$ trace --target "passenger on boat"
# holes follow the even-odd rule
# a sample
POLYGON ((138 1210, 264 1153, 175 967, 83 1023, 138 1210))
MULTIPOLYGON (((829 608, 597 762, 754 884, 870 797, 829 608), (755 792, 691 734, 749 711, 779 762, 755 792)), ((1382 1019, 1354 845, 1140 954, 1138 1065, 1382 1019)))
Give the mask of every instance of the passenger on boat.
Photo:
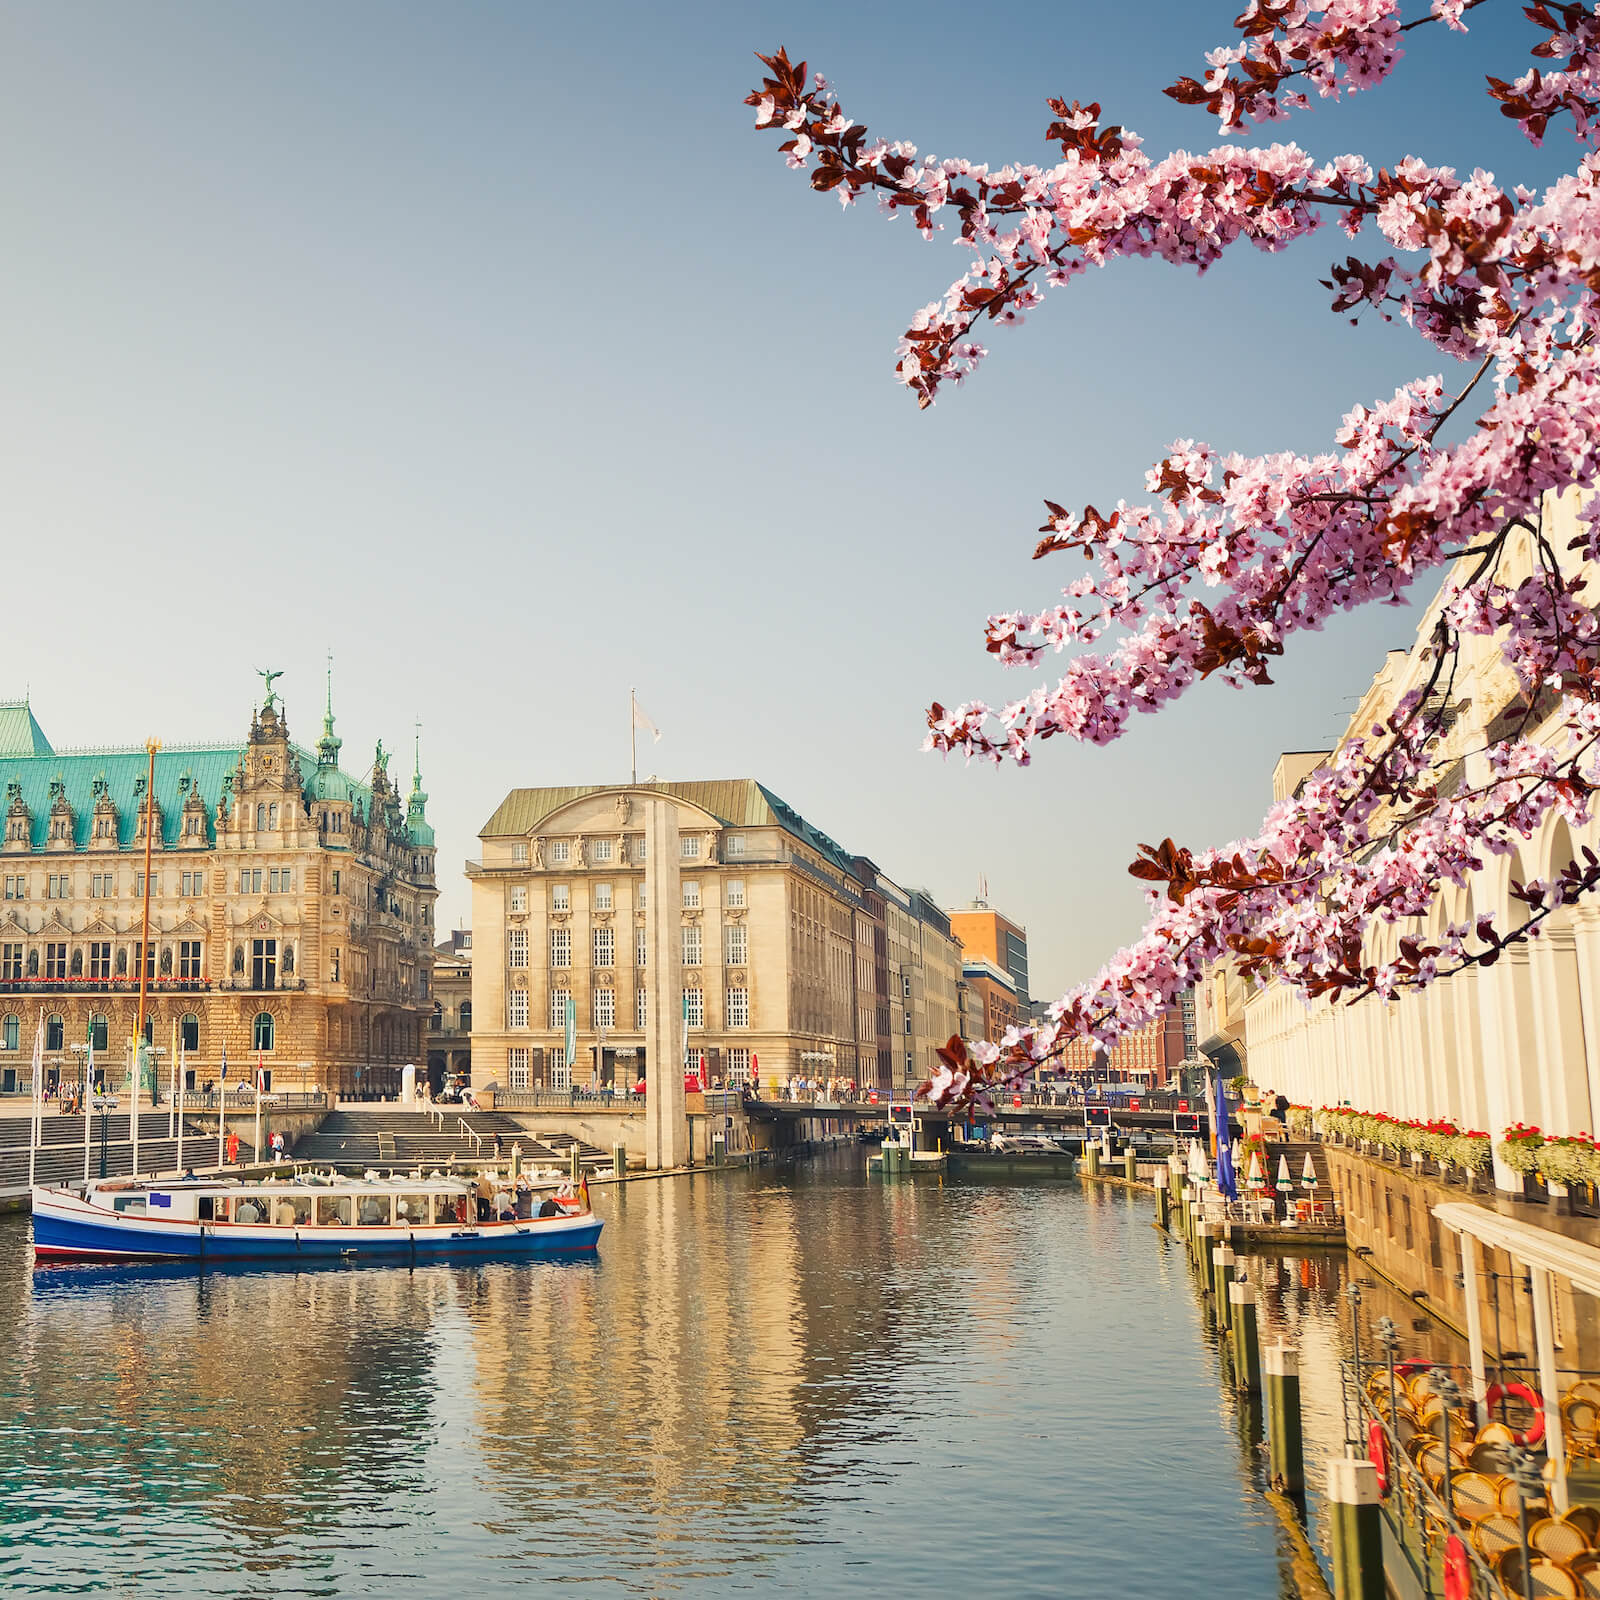
POLYGON ((250 1225, 261 1222, 261 1212, 254 1200, 246 1199, 238 1203, 235 1211, 234 1218, 235 1224, 250 1225))
POLYGON ((515 1203, 511 1194, 503 1190, 498 1190, 493 1197, 493 1206, 496 1219, 501 1220, 511 1219, 515 1214, 515 1203))
POLYGON ((558 1216, 563 1213, 553 1197, 547 1196, 539 1207, 538 1216, 544 1218, 558 1216))
POLYGON ((358 1218, 359 1226, 379 1225, 385 1222, 384 1206, 376 1196, 367 1196, 361 1201, 358 1218))
POLYGON ((286 1197, 279 1200, 274 1217, 275 1224, 279 1226, 293 1226, 295 1222, 295 1211, 292 1202, 286 1197))

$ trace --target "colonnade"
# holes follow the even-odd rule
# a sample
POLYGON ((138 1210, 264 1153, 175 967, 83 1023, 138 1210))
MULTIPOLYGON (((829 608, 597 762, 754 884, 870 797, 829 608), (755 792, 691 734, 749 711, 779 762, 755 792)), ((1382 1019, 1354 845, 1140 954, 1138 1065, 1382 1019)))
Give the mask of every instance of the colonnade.
MULTIPOLYGON (((1509 946, 1491 966, 1471 967, 1387 1002, 1373 995, 1354 1002, 1307 1001, 1281 983, 1259 988, 1246 1003, 1246 1050, 1251 1080, 1312 1108, 1341 1104, 1406 1120, 1448 1119, 1465 1129, 1487 1131, 1496 1142, 1517 1121, 1556 1135, 1596 1133, 1600 1118, 1600 905, 1582 902, 1548 917, 1539 936, 1509 946)), ((1511 896, 1511 884, 1553 879, 1600 830, 1592 826, 1576 839, 1563 819, 1554 819, 1510 856, 1490 857, 1466 888, 1445 886, 1428 920, 1379 928, 1369 935, 1367 959, 1380 964, 1396 955, 1401 937, 1437 938, 1447 924, 1470 924, 1487 909, 1502 932, 1522 922, 1528 909, 1511 896)), ((1496 1160, 1500 1187, 1516 1188, 1516 1178, 1496 1160)))

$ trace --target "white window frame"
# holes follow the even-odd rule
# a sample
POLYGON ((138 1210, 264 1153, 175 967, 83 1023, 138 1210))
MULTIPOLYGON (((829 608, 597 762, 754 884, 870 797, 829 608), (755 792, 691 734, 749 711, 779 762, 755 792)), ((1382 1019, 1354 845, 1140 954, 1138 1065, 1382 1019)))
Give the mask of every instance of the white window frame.
POLYGON ((528 1026, 528 991, 523 988, 512 988, 507 991, 507 1027, 525 1030, 528 1026))
POLYGON ((700 909, 702 904, 700 883, 698 879, 686 879, 681 882, 682 909, 700 909))
POLYGON ((697 925, 684 925, 681 930, 681 966, 699 968, 703 962, 703 942, 702 929, 697 925))
POLYGON ((565 927, 549 929, 550 958, 549 966, 554 969, 566 969, 571 967, 571 930, 565 927))
POLYGON ((614 859, 614 852, 613 841, 609 839, 597 839, 592 842, 592 858, 594 862, 599 863, 603 862, 608 863, 614 859))
POLYGON ((639 927, 635 932, 634 950, 636 967, 643 968, 648 965, 648 930, 639 927))
POLYGON ((548 1014, 550 1029, 564 1033, 566 1022, 565 1009, 568 990, 564 988, 556 988, 551 991, 548 1014))
POLYGON ((566 884, 556 884, 551 887, 550 909, 552 913, 570 913, 570 887, 566 884))
POLYGON ((728 1028, 749 1028, 749 989, 742 986, 726 990, 726 1020, 728 1028))
POLYGON ((736 878, 725 880, 724 889, 724 905, 729 908, 744 908, 746 904, 746 893, 745 880, 736 878))
POLYGON ((528 846, 526 842, 517 842, 512 844, 511 857, 514 864, 527 864, 529 857, 528 846))
POLYGON ((680 835, 680 859, 687 860, 698 860, 701 854, 700 847, 700 839, 698 835, 680 835))
POLYGON ((725 836, 727 853, 728 857, 743 857, 746 853, 746 837, 737 833, 725 836))
POLYGON ((698 988, 688 988, 683 991, 685 1012, 686 1026, 690 1028, 703 1029, 705 1025, 704 991, 698 988))
POLYGON ((610 969, 615 967, 615 938, 614 931, 610 926, 593 929, 592 938, 592 965, 598 969, 610 969))
POLYGON ((635 1030, 642 1031, 647 1027, 648 1013, 648 991, 641 985, 636 989, 635 1000, 635 1030))
POLYGON ((733 923, 725 926, 723 930, 724 940, 724 962, 725 966, 742 967, 748 965, 748 930, 744 923, 733 923))
POLYGON ((551 841, 550 848, 550 860, 554 863, 567 863, 570 858, 570 842, 566 839, 556 839, 551 841))
POLYGON ((527 1047, 511 1047, 508 1049, 507 1070, 509 1087, 514 1091, 527 1091, 530 1087, 529 1064, 529 1051, 527 1047))
POLYGON ((510 912, 514 914, 525 914, 527 910, 527 885, 513 885, 510 891, 510 912))
POLYGON ((512 969, 526 969, 528 965, 528 934, 526 929, 514 928, 507 931, 507 966, 512 969))
POLYGON ((608 882, 602 882, 594 884, 594 895, 593 908, 598 911, 612 911, 614 907, 613 886, 608 882))
POLYGON ((615 992, 612 988, 600 987, 593 992, 593 1024, 595 1028, 615 1029, 615 992))

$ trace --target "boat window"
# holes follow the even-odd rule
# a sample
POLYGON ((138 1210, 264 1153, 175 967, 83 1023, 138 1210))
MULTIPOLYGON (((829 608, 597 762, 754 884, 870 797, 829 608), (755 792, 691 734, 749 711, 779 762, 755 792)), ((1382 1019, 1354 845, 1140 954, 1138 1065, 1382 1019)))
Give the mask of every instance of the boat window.
POLYGON ((116 1196, 113 1201, 113 1210, 118 1213, 146 1214, 148 1210, 147 1198, 142 1195, 116 1196))
POLYGON ((389 1225, 391 1213, 391 1197, 387 1195, 366 1194, 360 1197, 358 1208, 358 1220, 360 1225, 369 1226, 389 1225))
POLYGON ((402 1225, 426 1225, 429 1219, 428 1197, 425 1193, 400 1196, 396 1208, 397 1221, 402 1225))
POLYGON ((198 1218, 202 1221, 208 1221, 215 1220, 215 1197, 208 1195, 198 1197, 198 1218))
POLYGON ((232 1220, 237 1224, 244 1225, 259 1224, 266 1220, 266 1207, 264 1198, 248 1196, 234 1199, 232 1208, 233 1214, 232 1220))
POLYGON ((466 1196, 440 1193, 435 1195, 435 1218, 438 1223, 448 1223, 453 1224, 466 1221, 467 1217, 466 1196))
POLYGON ((287 1227, 309 1226, 311 1221, 311 1201, 308 1195, 277 1195, 272 1202, 272 1219, 275 1225, 287 1227))
POLYGON ((317 1197, 316 1220, 318 1226, 349 1226, 351 1211, 349 1195, 321 1195, 317 1197))

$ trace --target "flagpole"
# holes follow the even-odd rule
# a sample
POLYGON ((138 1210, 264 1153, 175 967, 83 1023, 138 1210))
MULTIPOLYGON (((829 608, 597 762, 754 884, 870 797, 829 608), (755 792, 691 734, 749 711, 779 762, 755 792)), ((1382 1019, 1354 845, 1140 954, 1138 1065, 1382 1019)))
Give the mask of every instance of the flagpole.
POLYGON ((263 1067, 262 1052, 258 1050, 258 1064, 255 1082, 255 1112, 253 1142, 253 1157, 258 1163, 261 1158, 261 1100, 263 1067))
POLYGON ((630 688, 630 746, 631 768, 631 785, 637 787, 636 734, 637 730, 636 721, 636 688, 630 688))
POLYGON ((183 1140, 183 1114, 181 1102, 186 1071, 186 1055, 175 1068, 174 1079, 175 1088, 174 1099, 176 1114, 176 1136, 175 1171, 181 1175, 184 1170, 182 1158, 183 1140))
POLYGON ((219 1121, 217 1166, 219 1170, 224 1167, 225 1139, 226 1095, 227 1090, 226 1077, 227 1066, 225 1044, 222 1049, 219 1106, 219 1121))
MULTIPOLYGON (((139 1126, 139 1090, 140 1066, 143 1043, 142 1034, 134 1040, 133 1057, 133 1097, 130 1115, 131 1129, 133 1173, 136 1178, 139 1170, 138 1154, 139 1126)), ((148 894, 148 875, 145 886, 148 894)))
POLYGON ((84 1185, 88 1186, 90 1171, 90 1088, 93 1078, 93 1020, 91 1016, 83 1071, 84 1081, 80 1088, 80 1097, 84 1122, 84 1185))
POLYGON ((169 1138, 175 1134, 176 1101, 177 1095, 179 1043, 178 1021, 174 1019, 172 1027, 170 1056, 171 1072, 169 1095, 169 1138))
POLYGON ((37 1147, 42 1134, 42 1119, 39 1096, 42 1071, 43 1014, 42 1009, 34 1045, 32 1066, 33 1086, 33 1113, 30 1118, 30 1144, 29 1187, 31 1192, 35 1182, 35 1170, 37 1147))

